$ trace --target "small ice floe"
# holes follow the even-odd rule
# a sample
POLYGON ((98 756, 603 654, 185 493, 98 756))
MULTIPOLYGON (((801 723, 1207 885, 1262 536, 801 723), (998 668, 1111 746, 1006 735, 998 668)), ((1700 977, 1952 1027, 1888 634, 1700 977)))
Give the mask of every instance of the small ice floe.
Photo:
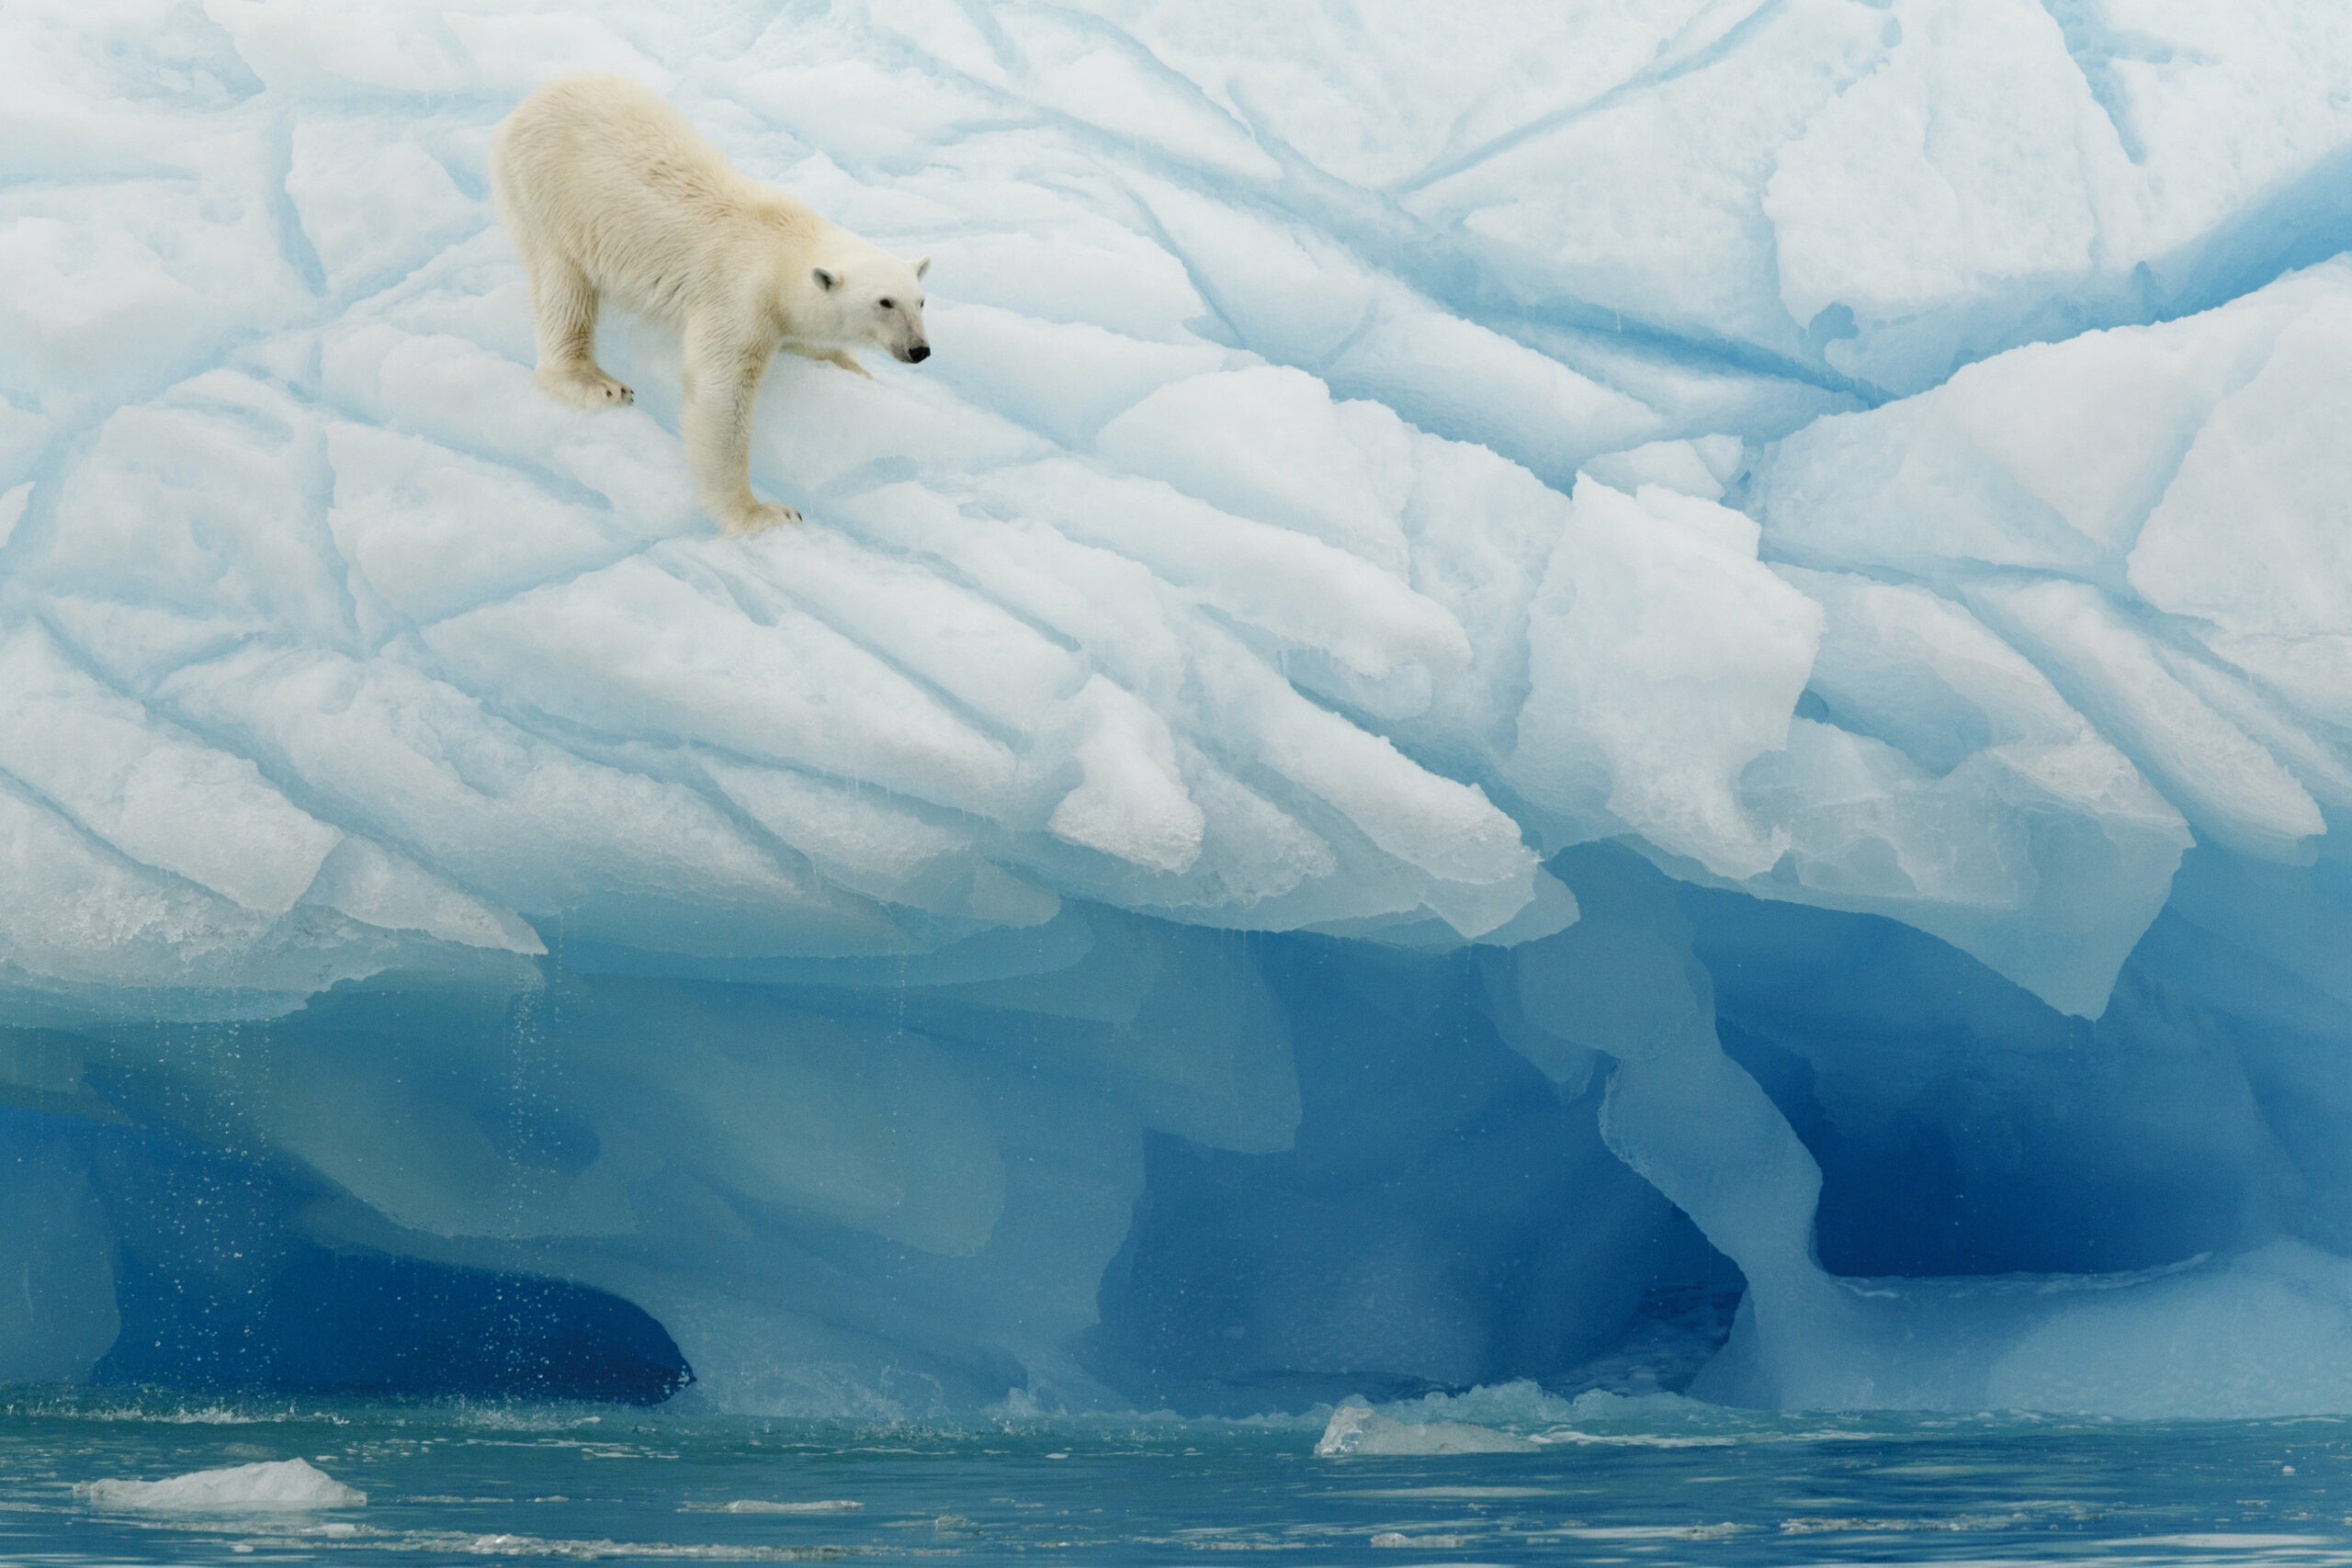
POLYGON ((1319 1456, 1363 1455, 1431 1455, 1535 1451, 1539 1445, 1532 1440, 1506 1432, 1464 1422, 1446 1421, 1419 1424, 1400 1422, 1376 1414, 1367 1404, 1344 1402, 1334 1413, 1314 1452, 1319 1456))
POLYGON ((861 1511, 864 1506, 862 1502, 852 1500, 822 1500, 778 1501, 757 1499, 739 1499, 721 1504, 692 1503, 682 1505, 682 1511, 769 1515, 831 1515, 861 1511))
POLYGON ((107 1479, 78 1483, 74 1494, 92 1506, 112 1509, 218 1511, 317 1509, 364 1506, 366 1494, 332 1478, 304 1460, 296 1459, 198 1472, 157 1481, 107 1479))
POLYGON ((1409 1537, 1400 1532, 1389 1531, 1374 1534, 1368 1544, 1374 1549, 1419 1548, 1435 1550, 1455 1550, 1465 1545, 1465 1537, 1454 1534, 1440 1534, 1417 1537, 1409 1537))

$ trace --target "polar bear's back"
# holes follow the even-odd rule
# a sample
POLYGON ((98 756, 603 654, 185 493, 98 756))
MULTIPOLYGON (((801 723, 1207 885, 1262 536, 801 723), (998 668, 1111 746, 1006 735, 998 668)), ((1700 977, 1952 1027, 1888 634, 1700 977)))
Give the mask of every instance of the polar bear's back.
POLYGON ((518 244, 580 267, 602 287, 614 288, 662 314, 661 295, 682 280, 716 239, 748 226, 792 220, 797 203, 746 179, 662 96, 638 83, 614 75, 584 73, 556 78, 533 93, 502 123, 492 141, 491 163, 494 196, 518 244))

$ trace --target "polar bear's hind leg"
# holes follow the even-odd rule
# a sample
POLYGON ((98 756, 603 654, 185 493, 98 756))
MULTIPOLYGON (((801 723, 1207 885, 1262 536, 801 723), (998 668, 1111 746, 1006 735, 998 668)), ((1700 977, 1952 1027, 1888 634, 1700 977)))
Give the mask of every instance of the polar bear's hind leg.
POLYGON ((594 358, 594 334, 599 301, 594 283, 576 266, 562 260, 542 259, 528 269, 538 348, 537 383, 549 393, 582 408, 594 409, 632 403, 633 390, 602 370, 594 358))

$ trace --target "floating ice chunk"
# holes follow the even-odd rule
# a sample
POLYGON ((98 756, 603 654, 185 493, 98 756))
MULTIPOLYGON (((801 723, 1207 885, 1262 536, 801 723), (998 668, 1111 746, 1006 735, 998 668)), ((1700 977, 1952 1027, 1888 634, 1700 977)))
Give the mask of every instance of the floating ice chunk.
POLYGON ((363 1507, 367 1494, 336 1481, 304 1460, 294 1459, 198 1472, 154 1482, 112 1479, 76 1483, 76 1495, 98 1508, 151 1511, 231 1511, 363 1507))
MULTIPOLYGON (((1536 1451, 1541 1446, 1529 1438, 1465 1422, 1443 1421, 1423 1424, 1398 1422, 1375 1413, 1368 1404, 1347 1401, 1336 1409, 1313 1451, 1321 1458, 1357 1455, 1409 1455, 1419 1456, 1536 1451)), ((1375 1538, 1373 1545, 1408 1545, 1401 1537, 1390 1542, 1375 1538)))
POLYGON ((1530 616, 1531 689, 1506 776, 1536 804, 1589 822, 1611 817, 1664 849, 1694 859, 1720 875, 1743 876, 1764 871, 1779 858, 1788 840, 1751 820, 1738 799, 1738 775, 1757 757, 1783 746, 1821 635, 1821 609, 1756 561, 1756 525, 1726 508, 1651 486, 1632 497, 1589 479, 1578 481, 1571 514, 1530 616))

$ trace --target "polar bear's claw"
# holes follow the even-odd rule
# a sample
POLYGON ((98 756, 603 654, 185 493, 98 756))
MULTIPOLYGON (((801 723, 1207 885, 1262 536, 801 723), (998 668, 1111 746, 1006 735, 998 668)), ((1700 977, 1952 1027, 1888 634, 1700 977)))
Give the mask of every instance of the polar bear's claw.
POLYGON ((759 532, 782 524, 800 524, 804 519, 797 508, 783 503, 756 503, 745 512, 723 523, 723 532, 729 536, 740 536, 759 532))
POLYGON ((631 404, 634 400, 633 389, 593 367, 540 371, 538 378, 541 385, 552 394, 577 406, 590 410, 631 404))

